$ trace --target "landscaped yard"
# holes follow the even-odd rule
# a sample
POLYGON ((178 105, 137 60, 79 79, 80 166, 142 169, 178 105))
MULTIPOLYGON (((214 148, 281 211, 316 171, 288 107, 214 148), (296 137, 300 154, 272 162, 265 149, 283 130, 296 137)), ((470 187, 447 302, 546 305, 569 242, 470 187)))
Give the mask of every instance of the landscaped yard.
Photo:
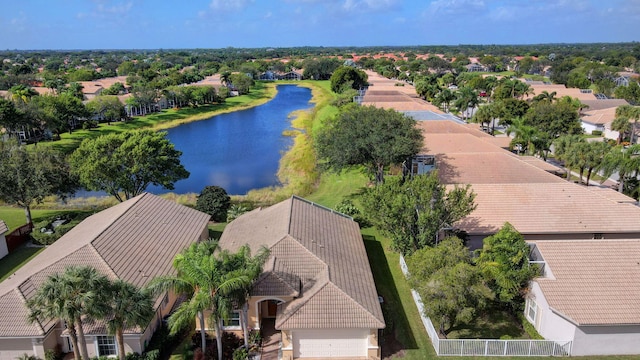
POLYGON ((28 247, 24 245, 22 246, 0 260, 0 281, 4 280, 25 264, 32 258, 36 256, 38 253, 44 249, 44 247, 28 247))

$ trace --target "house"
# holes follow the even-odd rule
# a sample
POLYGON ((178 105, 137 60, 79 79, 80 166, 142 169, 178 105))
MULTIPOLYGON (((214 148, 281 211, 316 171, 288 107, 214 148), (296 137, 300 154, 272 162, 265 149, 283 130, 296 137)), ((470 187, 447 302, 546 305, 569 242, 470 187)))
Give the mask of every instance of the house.
POLYGON ((509 137, 492 137, 482 132, 449 120, 419 121, 418 126, 422 131, 428 148, 422 151, 421 155, 435 155, 440 181, 450 187, 469 184, 476 195, 475 202, 478 206, 470 215, 458 222, 455 226, 467 233, 469 248, 480 248, 484 238, 497 232, 505 222, 510 222, 524 237, 526 241, 603 238, 607 239, 640 238, 640 208, 635 200, 606 187, 592 186, 587 187, 570 182, 558 176, 565 171, 556 166, 534 157, 516 155, 504 149, 500 143, 509 137))
MULTIPOLYGON (((241 216, 227 226, 220 239, 221 248, 234 251, 247 243, 254 252, 263 245, 270 249, 270 256, 260 277, 252 289, 248 303, 248 327, 265 331, 273 327, 281 340, 282 359, 339 357, 344 358, 380 358, 379 329, 385 328, 385 324, 364 244, 357 224, 351 218, 295 196, 270 207, 257 209, 241 216)), ((231 327, 225 330, 240 329, 231 327)))
POLYGON ((610 139, 617 139, 620 133, 611 128, 612 123, 615 118, 616 106, 603 109, 586 111, 581 117, 581 126, 586 134, 591 134, 595 131, 600 131, 605 138, 610 139))
POLYGON ((534 280, 527 298, 525 316, 545 338, 571 340, 573 344, 572 356, 593 355, 609 355, 640 354, 640 251, 640 239, 620 239, 616 240, 571 240, 534 242, 534 259, 543 266, 544 275, 534 280))
MULTIPOLYGON (((174 256, 191 243, 208 238, 208 215, 148 193, 144 193, 87 218, 43 251, 0 284, 0 360, 12 360, 26 353, 41 358, 45 358, 45 351, 60 346, 63 352, 72 352, 71 345, 64 324, 52 319, 41 319, 33 324, 27 321, 28 310, 24 302, 33 295, 40 285, 49 275, 62 271, 69 266, 92 266, 112 279, 119 278, 141 287, 147 284, 154 276, 173 273, 172 262, 174 256)), ((156 316, 144 329, 129 329, 124 335, 126 351, 141 353, 165 315, 169 313, 176 300, 173 294, 164 294, 155 301, 156 316)), ((85 327, 85 335, 90 356, 117 356, 115 339, 107 333, 104 323, 98 322, 85 327)))
POLYGON ((0 258, 2 258, 7 255, 9 253, 5 236, 5 233, 9 231, 8 227, 4 221, 0 219, 0 258))

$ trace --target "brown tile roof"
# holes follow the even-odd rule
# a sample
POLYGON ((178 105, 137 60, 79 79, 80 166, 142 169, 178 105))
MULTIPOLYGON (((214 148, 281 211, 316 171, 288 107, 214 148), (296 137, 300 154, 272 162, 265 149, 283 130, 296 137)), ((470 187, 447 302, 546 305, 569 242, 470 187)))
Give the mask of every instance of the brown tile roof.
POLYGON ((536 279, 550 307, 558 313, 579 325, 591 325, 640 324, 640 240, 586 240, 538 241, 536 244, 553 277, 536 279))
POLYGON ((418 126, 423 130, 426 148, 420 153, 436 155, 436 165, 442 182, 446 184, 470 184, 476 196, 477 210, 455 225, 473 235, 488 235, 494 233, 507 221, 511 223, 523 234, 620 233, 640 234, 640 209, 634 200, 610 189, 595 186, 585 187, 568 182, 555 175, 565 173, 562 169, 534 157, 519 156, 500 148, 487 140, 488 135, 448 120, 419 122, 418 126))
POLYGON ((301 294, 297 299, 279 306, 276 321, 276 329, 305 328, 381 328, 385 326, 371 270, 358 225, 349 218, 295 196, 269 208, 257 210, 244 215, 230 223, 219 240, 222 248, 233 250, 244 244, 248 244, 254 249, 264 245, 270 248, 274 267, 290 272, 301 280, 302 286, 301 294))
POLYGON ((582 121, 592 124, 603 124, 611 123, 615 118, 615 112, 616 108, 614 107, 598 110, 592 110, 584 112, 583 116, 581 117, 582 121))
POLYGON ((579 185, 564 181, 547 183, 529 183, 471 184, 476 196, 477 209, 470 215, 455 225, 472 234, 493 234, 508 220, 519 232, 526 234, 618 233, 640 233, 640 207, 624 202, 618 202, 597 190, 593 191, 579 185))
POLYGON ((630 105, 627 101, 623 99, 597 99, 595 100, 581 100, 582 103, 589 106, 586 110, 587 112, 606 109, 611 108, 615 108, 622 105, 630 105))
POLYGON ((555 98, 560 98, 564 96, 569 96, 573 98, 577 98, 583 102, 590 100, 597 100, 593 93, 583 93, 581 89, 575 88, 568 88, 562 84, 548 84, 533 82, 525 82, 532 87, 533 93, 527 96, 525 99, 531 99, 536 96, 542 94, 545 90, 549 93, 556 92, 555 98))
MULTIPOLYGON (((143 286, 155 276, 172 272, 172 258, 184 247, 200 238, 208 223, 209 215, 164 199, 152 194, 145 193, 136 197, 93 215, 83 221, 0 284, 0 303, 5 304, 15 300, 17 293, 19 298, 29 298, 48 275, 58 272, 71 265, 84 265, 96 267, 100 272, 112 278, 120 278, 139 286, 143 286)), ((16 317, 14 312, 9 313, 3 309, 14 307, 24 307, 24 299, 17 305, 9 305, 0 308, 0 336, 40 336, 55 324, 55 320, 40 324, 41 328, 27 323, 25 317, 16 317)))
POLYGON ((544 183, 561 183, 566 181, 546 171, 540 171, 540 168, 519 159, 516 155, 506 152, 494 152, 476 153, 470 152, 468 153, 459 153, 441 154, 436 157, 438 173, 442 182, 448 184, 475 184, 544 183))
POLYGON ((0 235, 3 234, 9 230, 7 225, 6 224, 3 220, 0 220, 0 235))

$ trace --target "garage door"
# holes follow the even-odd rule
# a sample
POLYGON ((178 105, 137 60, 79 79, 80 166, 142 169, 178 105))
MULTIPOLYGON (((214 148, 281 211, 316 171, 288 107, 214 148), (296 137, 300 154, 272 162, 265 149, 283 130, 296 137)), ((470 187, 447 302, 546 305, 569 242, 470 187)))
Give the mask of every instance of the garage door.
POLYGON ((297 330, 293 331, 294 357, 361 357, 367 357, 368 333, 368 329, 335 329, 331 330, 297 330))

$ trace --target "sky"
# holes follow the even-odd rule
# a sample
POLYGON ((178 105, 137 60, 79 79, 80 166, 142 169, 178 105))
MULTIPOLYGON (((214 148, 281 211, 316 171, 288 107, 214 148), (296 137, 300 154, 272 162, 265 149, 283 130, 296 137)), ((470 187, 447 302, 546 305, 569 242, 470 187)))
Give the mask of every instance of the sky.
POLYGON ((627 42, 640 40, 640 0, 181 0, 0 0, 0 50, 123 49, 256 48, 311 46, 374 46, 496 44, 583 43, 594 42, 627 42))

